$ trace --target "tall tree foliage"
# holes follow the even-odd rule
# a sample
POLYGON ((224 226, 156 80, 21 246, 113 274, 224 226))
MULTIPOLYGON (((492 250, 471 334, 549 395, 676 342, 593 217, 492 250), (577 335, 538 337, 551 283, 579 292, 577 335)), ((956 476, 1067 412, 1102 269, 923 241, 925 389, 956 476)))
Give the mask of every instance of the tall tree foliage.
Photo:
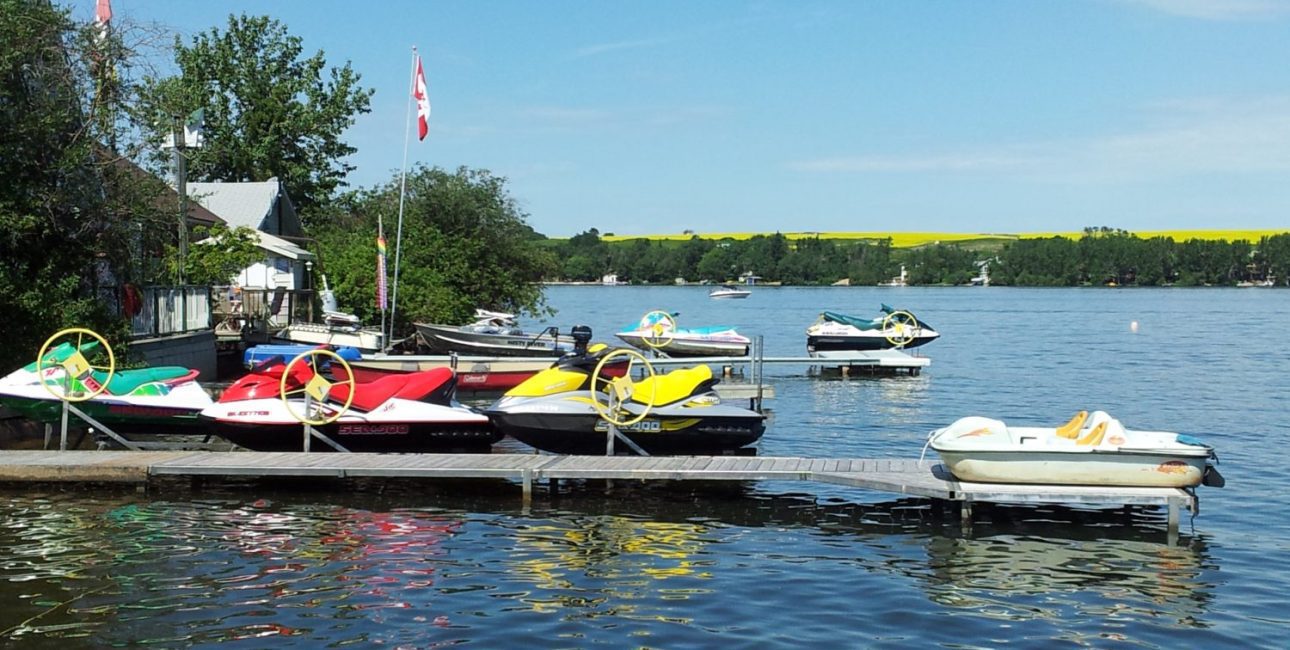
POLYGON ((130 262, 150 253, 151 220, 162 217, 155 204, 159 182, 144 177, 104 145, 110 143, 112 120, 100 117, 117 109, 118 93, 100 93, 93 80, 106 72, 103 55, 106 45, 49 3, 23 0, 0 0, 0 157, 0 312, 6 315, 0 328, 0 367, 9 368, 32 360, 44 339, 60 328, 75 326, 95 328, 116 339, 125 335, 124 324, 112 311, 120 282, 138 281, 138 265, 130 262))
POLYGON ((372 91, 359 86, 360 76, 348 64, 328 69, 323 50, 304 58, 301 38, 289 34, 281 23, 269 17, 230 16, 225 31, 215 28, 194 37, 189 45, 175 39, 175 59, 181 73, 176 77, 144 79, 138 107, 154 130, 152 141, 158 143, 173 130, 175 121, 203 108, 205 146, 189 151, 189 177, 198 181, 264 181, 274 177, 281 179, 307 223, 315 209, 327 203, 353 167, 343 159, 357 150, 341 138, 357 115, 369 112, 372 91))
MULTIPOLYGON (((401 247, 396 332, 410 333, 413 321, 464 323, 477 307, 532 315, 546 312, 539 281, 555 273, 555 257, 538 243, 541 237, 526 224, 526 217, 505 189, 505 180, 486 171, 461 168, 454 173, 421 166, 408 173, 401 247)), ((321 264, 342 307, 373 323, 381 318, 375 307, 376 285, 375 260, 378 216, 383 217, 389 246, 390 288, 392 293, 400 183, 395 179, 382 186, 346 198, 344 206, 314 231, 321 247, 321 264)))

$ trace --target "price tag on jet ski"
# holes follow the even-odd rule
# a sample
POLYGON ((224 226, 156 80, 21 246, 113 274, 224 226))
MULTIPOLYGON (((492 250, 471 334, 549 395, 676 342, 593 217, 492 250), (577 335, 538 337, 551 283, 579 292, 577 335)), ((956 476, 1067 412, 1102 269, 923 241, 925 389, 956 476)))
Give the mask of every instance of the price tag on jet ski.
POLYGON ((647 345, 653 348, 659 348, 666 347, 672 340, 677 327, 676 320, 670 313, 660 310, 654 310, 646 314, 641 320, 641 330, 646 333, 642 336, 642 341, 647 345))
POLYGON ((592 390, 592 404, 599 416, 607 422, 619 427, 628 427, 644 419, 653 407, 655 398, 654 392, 649 393, 638 414, 624 407, 630 402, 632 394, 631 365, 640 360, 646 368, 647 378, 654 378, 655 372, 648 359, 640 353, 633 350, 620 349, 605 355, 595 367, 592 376, 599 378, 606 366, 613 360, 619 357, 629 357, 629 364, 625 374, 608 382, 611 393, 603 403, 599 397, 600 391, 592 390))
POLYGON ((914 316, 906 311, 896 311, 887 315, 883 321, 883 328, 887 340, 897 347, 903 347, 913 341, 918 331, 918 323, 914 316))
POLYGON ((323 349, 315 349, 300 354, 288 363, 279 383, 279 395, 291 416, 303 424, 318 426, 332 423, 341 418, 348 410, 353 401, 355 384, 352 371, 347 362, 335 352, 323 349), (291 390, 287 388, 289 378, 293 376, 292 369, 303 363, 309 364, 313 374, 302 387, 291 390), (331 383, 321 375, 324 361, 334 365, 339 364, 340 374, 346 378, 343 382, 331 383), (333 393, 344 394, 343 404, 327 403, 333 393), (303 398, 307 395, 309 400, 303 398))
POLYGON ((37 374, 42 380, 42 384, 49 393, 58 399, 70 402, 80 402, 94 398, 106 390, 115 372, 115 357, 105 338, 91 330, 80 328, 68 328, 58 332, 45 341, 37 357, 37 374), (53 358, 49 356, 50 348, 65 339, 70 343, 74 334, 75 342, 72 353, 54 367, 63 369, 61 378, 56 371, 50 375, 45 372, 46 364, 53 358), (95 365, 81 351, 97 346, 108 354, 108 366, 95 365), (88 345, 84 339, 88 337, 93 339, 88 345))

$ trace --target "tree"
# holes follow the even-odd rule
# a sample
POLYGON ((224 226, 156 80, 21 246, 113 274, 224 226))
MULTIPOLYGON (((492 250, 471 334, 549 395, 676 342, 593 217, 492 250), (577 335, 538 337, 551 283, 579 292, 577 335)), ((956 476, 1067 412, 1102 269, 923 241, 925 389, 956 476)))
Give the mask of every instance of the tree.
MULTIPOLYGON (((526 216, 506 191, 505 180, 482 170, 459 168, 455 173, 420 166, 408 173, 401 247, 396 332, 409 333, 414 321, 453 323, 465 322, 476 308, 535 314, 546 313, 540 281, 558 269, 554 258, 526 222, 526 216)), ((390 288, 393 293, 397 211, 400 185, 396 178, 382 186, 346 197, 315 230, 321 251, 322 270, 328 273, 340 304, 372 323, 380 318, 375 308, 375 267, 377 215, 383 215, 389 247, 390 288)))
POLYGON ((349 65, 327 68, 323 51, 302 59, 302 39, 289 34, 284 25, 268 17, 230 16, 225 32, 215 28, 194 37, 190 45, 175 40, 175 59, 181 73, 176 77, 144 79, 138 109, 144 124, 152 125, 151 142, 158 144, 172 131, 177 118, 204 109, 203 148, 189 150, 188 173, 192 179, 210 181, 265 181, 275 176, 282 180, 307 223, 344 183, 345 176, 355 168, 343 159, 357 150, 340 139, 357 115, 369 112, 372 91, 359 86, 360 77, 349 65))
POLYGON ((110 120, 96 119, 97 112, 112 112, 119 95, 95 93, 93 70, 103 62, 89 30, 72 23, 65 12, 44 1, 0 0, 0 117, 0 234, 0 313, 5 313, 5 324, 0 330, 6 344, 0 350, 0 367, 9 368, 30 362, 47 336, 67 326, 94 328, 115 341, 126 337, 125 323, 110 309, 118 295, 115 285, 131 279, 131 260, 147 256, 156 194, 108 149, 110 120))
MULTIPOLYGON (((185 260, 184 276, 188 283, 202 285, 228 285, 241 270, 265 258, 265 254, 259 247, 256 231, 248 227, 240 226, 230 229, 225 224, 215 224, 207 232, 195 233, 198 244, 191 247, 185 260)), ((167 258, 177 263, 178 258, 172 255, 167 258)))

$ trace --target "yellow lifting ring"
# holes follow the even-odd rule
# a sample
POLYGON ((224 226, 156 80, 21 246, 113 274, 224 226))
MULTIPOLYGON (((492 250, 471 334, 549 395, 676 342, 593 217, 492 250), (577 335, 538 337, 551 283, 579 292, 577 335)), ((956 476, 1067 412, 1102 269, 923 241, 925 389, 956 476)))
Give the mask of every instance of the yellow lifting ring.
POLYGON ((36 361, 37 367, 37 376, 42 385, 54 397, 67 402, 82 402, 94 398, 105 391, 113 378, 115 370, 115 358, 111 347, 103 336, 91 330, 83 328, 67 328, 56 333, 47 339, 40 350, 36 361), (89 389, 89 392, 81 392, 75 396, 62 389, 69 384, 62 382, 52 383, 44 379, 45 357, 57 339, 76 334, 76 351, 68 358, 59 364, 65 372, 65 379, 69 378, 89 389), (96 339, 108 353, 108 367, 93 365, 80 351, 86 336, 96 339), (93 374, 93 370, 106 370, 107 376, 100 383, 93 374))
POLYGON ((347 412, 354 398, 355 384, 352 369, 342 357, 333 351, 322 349, 316 349, 304 352, 292 359, 287 365, 280 381, 279 394, 288 412, 300 423, 315 426, 325 425, 337 420, 347 412), (348 385, 347 397, 342 406, 331 414, 323 417, 311 417, 310 413, 300 414, 292 406, 289 397, 299 394, 306 394, 313 403, 315 412, 322 412, 321 408, 332 388, 342 385, 348 385), (304 387, 287 391, 287 382, 295 365, 306 360, 313 367, 313 375, 304 387), (333 363, 339 363, 344 372, 345 380, 337 383, 330 382, 321 376, 319 357, 330 357, 333 363))
POLYGON ((602 371, 609 361, 616 357, 625 356, 630 358, 627 370, 624 375, 608 381, 608 389, 614 392, 619 405, 630 399, 630 388, 633 383, 631 376, 631 365, 638 359, 646 366, 646 379, 655 377, 655 371, 647 358, 636 350, 619 349, 603 357, 595 367, 593 374, 592 404, 600 417, 610 423, 619 427, 627 427, 643 420, 653 407, 657 391, 651 391, 641 413, 632 418, 616 418, 610 411, 609 398, 604 405, 596 396, 600 393, 594 387, 596 378, 600 377, 602 371))
POLYGON ((650 348, 659 348, 666 347, 672 340, 677 326, 675 318, 668 312, 661 310, 647 312, 641 321, 648 329, 648 333, 641 336, 643 340, 650 348))
POLYGON ((882 326, 886 339, 893 345, 897 347, 903 347, 914 340, 919 327, 915 317, 908 311, 901 310, 890 313, 884 318, 882 326))

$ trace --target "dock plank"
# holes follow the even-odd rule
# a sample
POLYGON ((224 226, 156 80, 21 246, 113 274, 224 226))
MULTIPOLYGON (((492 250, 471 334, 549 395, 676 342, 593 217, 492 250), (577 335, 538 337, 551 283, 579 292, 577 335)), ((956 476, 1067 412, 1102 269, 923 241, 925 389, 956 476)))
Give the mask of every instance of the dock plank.
POLYGON ((244 477, 294 476, 341 476, 520 479, 528 471, 533 478, 560 479, 656 479, 735 480, 794 479, 820 482, 937 499, 1035 503, 1194 505, 1194 497, 1182 489, 959 483, 937 461, 899 458, 857 459, 716 456, 642 457, 565 456, 529 454, 352 454, 325 452, 99 451, 34 451, 0 450, 0 481, 85 483, 106 482, 146 483, 157 475, 244 477))

